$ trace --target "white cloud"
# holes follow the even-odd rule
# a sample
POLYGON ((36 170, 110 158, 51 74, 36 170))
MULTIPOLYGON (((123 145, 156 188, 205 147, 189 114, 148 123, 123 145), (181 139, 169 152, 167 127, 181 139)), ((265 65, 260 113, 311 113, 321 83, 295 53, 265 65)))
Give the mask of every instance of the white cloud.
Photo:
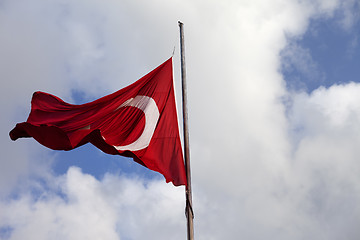
POLYGON ((292 115, 292 124, 302 130, 296 133, 300 135, 300 141, 294 153, 293 165, 297 187, 301 192, 299 203, 305 210, 309 218, 313 216, 314 223, 326 239, 336 239, 346 233, 348 239, 356 239, 360 233, 355 224, 359 218, 360 209, 355 205, 360 199, 360 189, 358 185, 360 179, 358 157, 359 153, 358 146, 360 140, 359 135, 359 126, 360 117, 358 96, 360 91, 359 84, 352 83, 345 85, 332 86, 328 89, 322 88, 315 91, 310 95, 304 94, 295 95, 292 115))
POLYGON ((356 127, 359 119, 359 101, 360 99, 358 95, 359 91, 359 86, 355 83, 350 83, 345 85, 334 85, 328 89, 322 87, 316 90, 309 95, 305 93, 301 93, 294 96, 295 105, 294 105, 293 110, 296 120, 306 126, 309 132, 321 131, 327 128, 328 130, 342 128, 345 126, 352 128, 356 127))
POLYGON ((167 239, 170 235, 177 239, 183 239, 185 234, 184 213, 184 188, 176 188, 169 184, 165 184, 164 180, 147 182, 139 179, 107 175, 100 181, 89 175, 81 173, 80 169, 70 168, 66 175, 57 177, 48 172, 51 161, 48 155, 32 153, 32 157, 26 158, 20 155, 25 153, 20 151, 18 156, 12 152, 11 168, 3 156, 1 165, 10 173, 4 172, 1 177, 0 226, 0 239, 23 239, 29 236, 38 239, 127 239, 131 238, 143 239, 149 236, 159 239, 167 239))
MULTIPOLYGON (((7 134, 15 120, 23 121, 29 108, 21 107, 30 100, 31 92, 42 89, 71 101, 71 90, 83 91, 91 98, 113 91, 131 82, 169 57, 178 40, 177 19, 185 22, 185 34, 189 90, 192 166, 194 190, 195 228, 196 239, 297 239, 312 238, 339 239, 341 234, 347 233, 346 239, 357 239, 359 233, 355 225, 360 217, 359 209, 356 204, 359 200, 358 143, 358 84, 351 84, 318 90, 310 95, 298 93, 292 96, 293 104, 288 118, 282 98, 289 95, 279 70, 282 64, 280 54, 289 42, 288 36, 298 37, 306 32, 310 19, 320 16, 330 17, 341 6, 339 1, 192 1, 158 1, 150 3, 138 1, 75 1, 60 0, 51 2, 37 1, 28 4, 24 1, 3 1, 0 12, 0 77, 4 83, 0 93, 1 106, 7 118, 1 118, 1 142, 6 148, 0 162, 0 187, 5 188, 8 180, 12 179, 5 193, 16 190, 17 197, 0 201, 0 237, 12 239, 34 238, 45 239, 181 239, 185 238, 184 197, 183 189, 155 181, 145 183, 141 180, 108 175, 99 181, 73 167, 63 176, 53 176, 48 165, 38 168, 48 157, 39 146, 22 140, 10 144, 7 134), (14 189, 14 184, 19 181, 19 177, 34 179, 22 188, 14 189), (47 181, 42 185, 39 177, 47 181)), ((300 49, 291 53, 306 59, 306 53, 300 49)), ((175 76, 179 76, 179 61, 175 54, 175 76)))
POLYGON ((32 188, 15 200, 0 202, 0 209, 3 216, 0 220, 0 226, 10 226, 11 235, 10 239, 24 239, 29 237, 39 239, 107 239, 145 239, 149 236, 159 239, 167 239, 172 236, 176 239, 184 238, 185 226, 181 220, 184 213, 183 189, 166 185, 159 181, 154 181, 146 185, 140 180, 108 175, 100 181, 89 175, 82 173, 80 169, 73 167, 63 176, 50 178, 44 186, 37 186, 36 191, 32 188), (153 232, 153 228, 159 230, 153 232))

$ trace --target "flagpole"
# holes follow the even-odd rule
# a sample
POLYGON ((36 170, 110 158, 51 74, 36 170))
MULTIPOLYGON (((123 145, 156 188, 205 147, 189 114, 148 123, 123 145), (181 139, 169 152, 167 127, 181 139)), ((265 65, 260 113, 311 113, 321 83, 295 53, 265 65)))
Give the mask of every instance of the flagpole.
POLYGON ((184 147, 185 166, 187 179, 186 193, 185 191, 186 197, 186 207, 185 211, 187 219, 187 240, 194 240, 194 236, 193 219, 194 217, 192 205, 192 200, 191 179, 190 162, 189 139, 188 120, 187 97, 186 75, 185 58, 184 32, 183 27, 183 23, 179 21, 178 22, 180 30, 180 40, 181 62, 181 66, 182 88, 182 98, 183 120, 184 147))

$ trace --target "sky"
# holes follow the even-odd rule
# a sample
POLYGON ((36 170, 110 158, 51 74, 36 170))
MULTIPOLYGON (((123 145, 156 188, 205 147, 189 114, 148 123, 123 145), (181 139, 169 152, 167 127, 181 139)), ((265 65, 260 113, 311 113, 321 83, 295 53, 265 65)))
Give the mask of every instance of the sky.
POLYGON ((360 2, 355 0, 256 0, 190 1, 60 0, 0 0, 0 105, 2 110, 0 129, 1 156, 0 161, 0 240, 39 239, 71 240, 84 239, 127 240, 150 239, 186 239, 185 200, 184 187, 175 187, 161 176, 124 157, 107 155, 89 144, 75 150, 66 152, 49 150, 31 139, 10 140, 8 133, 17 123, 25 121, 29 113, 32 93, 39 90, 53 94, 68 102, 76 104, 88 102, 113 92, 135 81, 169 58, 174 50, 174 72, 178 111, 181 112, 181 103, 178 19, 184 23, 188 89, 191 165, 193 190, 195 239, 215 240, 220 239, 284 240, 317 239, 335 240, 339 239, 358 240, 360 236, 360 160, 360 67, 360 2))

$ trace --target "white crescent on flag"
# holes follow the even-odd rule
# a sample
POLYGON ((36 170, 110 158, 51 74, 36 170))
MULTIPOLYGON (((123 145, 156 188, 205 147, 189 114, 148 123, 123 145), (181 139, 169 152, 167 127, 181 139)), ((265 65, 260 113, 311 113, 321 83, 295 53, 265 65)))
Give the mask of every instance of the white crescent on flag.
POLYGON ((122 104, 115 110, 117 110, 123 107, 129 107, 127 106, 135 107, 144 112, 145 118, 145 125, 142 133, 137 140, 127 145, 123 146, 114 146, 117 150, 124 151, 126 150, 131 151, 137 151, 145 148, 149 145, 157 124, 160 114, 158 108, 154 99, 147 96, 138 95, 134 98, 130 98, 122 104))

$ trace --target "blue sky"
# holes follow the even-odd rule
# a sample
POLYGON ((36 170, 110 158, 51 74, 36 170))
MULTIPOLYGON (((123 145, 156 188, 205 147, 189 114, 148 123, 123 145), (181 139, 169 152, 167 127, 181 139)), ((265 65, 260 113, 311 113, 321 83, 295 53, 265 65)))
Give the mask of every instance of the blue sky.
POLYGON ((360 139, 360 80, 359 76, 360 44, 360 27, 359 4, 356 0, 276 1, 158 1, 154 2, 142 1, 80 0, 76 1, 64 0, 44 1, 6 0, 0 2, 0 102, 2 110, 0 129, 1 154, 0 163, 0 239, 115 239, 185 239, 186 232, 184 188, 167 184, 162 176, 143 167, 124 157, 107 155, 89 144, 68 152, 48 150, 32 139, 22 139, 12 142, 7 134, 19 122, 25 121, 29 112, 32 92, 40 90, 54 94, 68 102, 79 104, 93 100, 122 88, 135 81, 167 59, 175 46, 174 71, 178 110, 180 110, 179 36, 177 20, 184 22, 187 64, 191 155, 196 239, 329 239, 359 239, 360 164, 358 160, 360 139))
POLYGON ((294 41, 302 48, 308 51, 311 58, 312 67, 314 72, 304 72, 298 67, 293 65, 283 69, 284 76, 290 88, 294 87, 296 89, 303 88, 305 91, 310 92, 321 86, 329 87, 334 84, 338 84, 358 81, 359 71, 358 64, 360 56, 359 55, 358 37, 359 35, 358 24, 356 21, 350 30, 340 25, 339 18, 335 17, 331 19, 317 19, 311 21, 307 31, 301 38, 294 41))

